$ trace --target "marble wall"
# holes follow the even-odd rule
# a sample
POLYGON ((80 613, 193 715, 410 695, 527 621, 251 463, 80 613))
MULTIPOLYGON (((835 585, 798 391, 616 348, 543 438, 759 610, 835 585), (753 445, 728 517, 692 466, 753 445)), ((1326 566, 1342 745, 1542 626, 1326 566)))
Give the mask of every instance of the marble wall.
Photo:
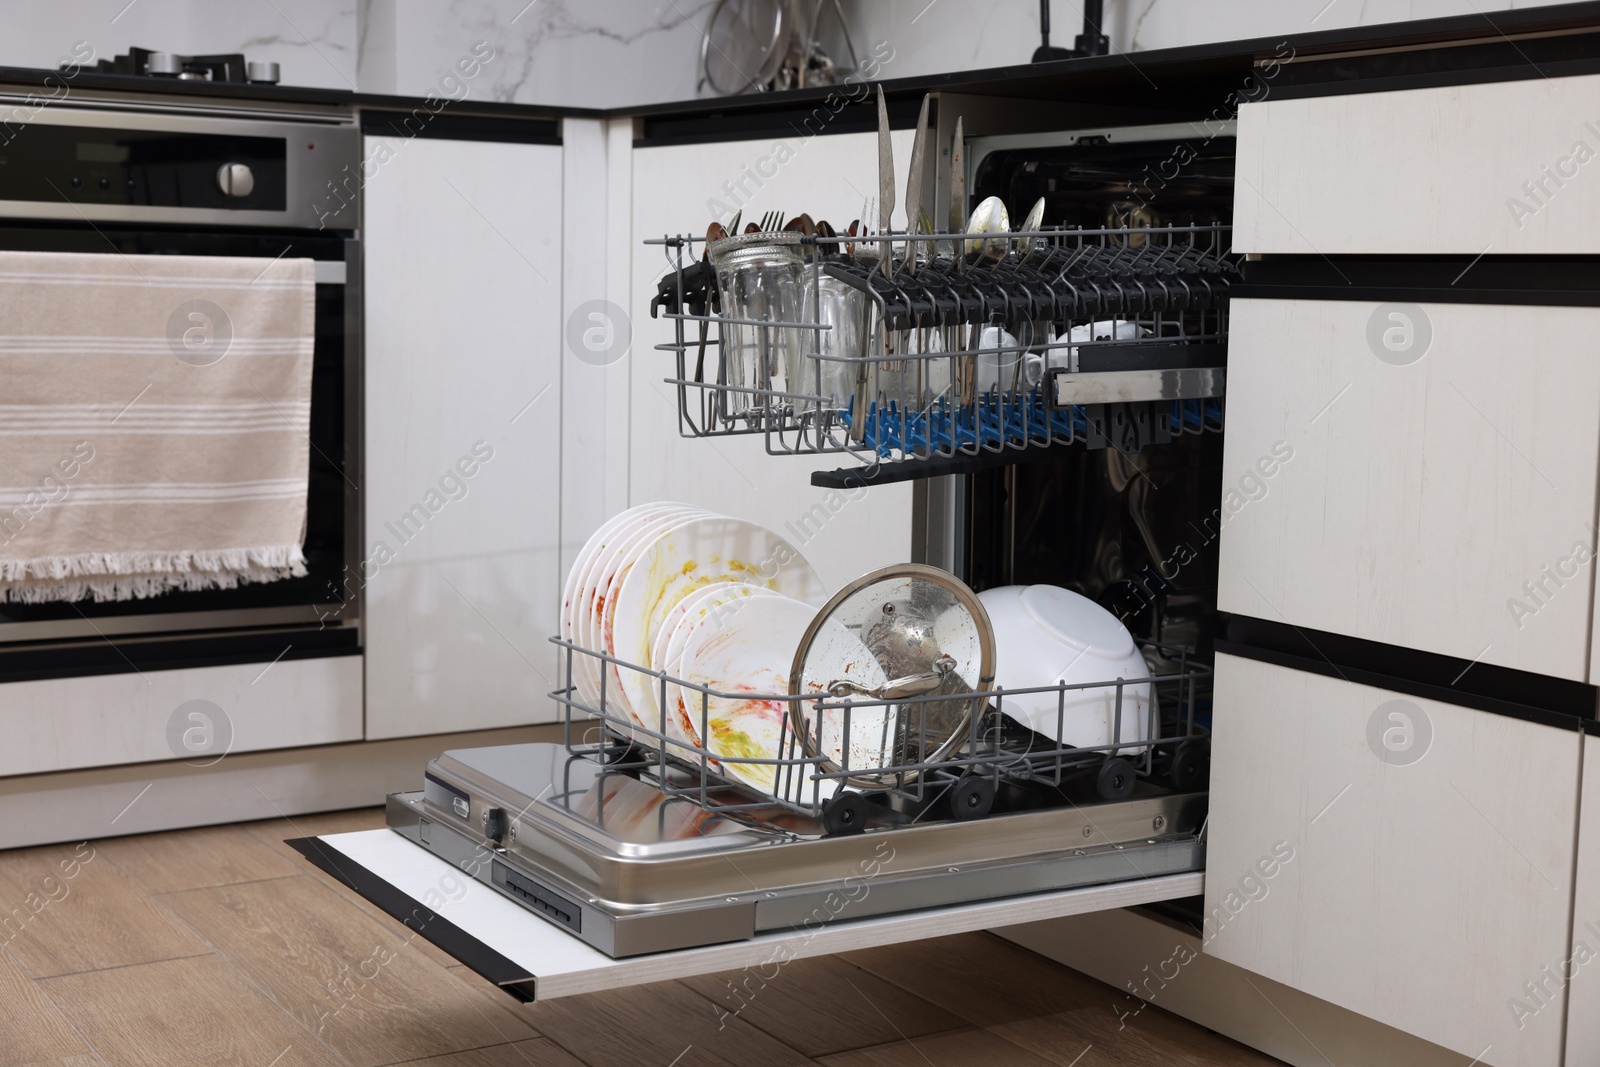
POLYGON ((391 85, 371 84, 371 89, 421 95, 436 88, 458 57, 479 40, 489 42, 496 54, 470 88, 475 99, 599 108, 695 97, 702 26, 714 0, 531 0, 372 0, 373 28, 392 34, 394 80, 391 85))
MULTIPOLYGON (((83 39, 105 58, 134 45, 186 52, 234 52, 281 63, 283 83, 423 95, 440 87, 480 40, 495 53, 462 91, 477 99, 609 108, 692 98, 697 92, 702 31, 716 0, 212 0, 8 0, 0 11, 0 65, 53 66, 83 39)), ((1106 27, 1116 51, 1124 52, 1528 6, 1540 0, 1106 0, 1106 27)), ((892 45, 894 58, 882 71, 889 78, 1026 63, 1038 43, 1036 0, 844 0, 857 50, 864 54, 878 41, 892 45)), ((1053 0, 1053 43, 1070 47, 1082 21, 1077 0, 1053 0)))
MULTIPOLYGON (((492 43, 497 55, 471 87, 488 99, 578 106, 611 107, 686 99, 702 94, 697 86, 702 30, 715 4, 712 0, 364 0, 362 21, 370 48, 363 50, 362 86, 372 90, 422 94, 432 89, 462 51, 479 39, 492 43), (385 51, 392 59, 365 59, 385 51)), ((1126 52, 1479 12, 1529 5, 1542 0, 1106 0, 1105 24, 1115 51, 1126 52)), ((843 0, 857 52, 866 55, 878 41, 892 45, 893 58, 882 71, 890 78, 1027 63, 1039 42, 1037 0, 843 0)), ((1070 47, 1082 24, 1077 0, 1052 0, 1053 43, 1070 47)))

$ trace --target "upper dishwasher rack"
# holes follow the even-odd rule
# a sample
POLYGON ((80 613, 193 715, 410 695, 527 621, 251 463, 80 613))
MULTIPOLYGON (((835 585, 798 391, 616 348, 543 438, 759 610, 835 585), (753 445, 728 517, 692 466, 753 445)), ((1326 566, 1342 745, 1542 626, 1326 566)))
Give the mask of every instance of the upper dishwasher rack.
POLYGON ((1006 463, 1015 451, 1078 443, 1133 452, 1176 435, 1221 429, 1229 290, 1238 273, 1226 225, 1101 229, 1055 229, 1006 234, 896 234, 865 237, 787 237, 802 259, 800 314, 782 318, 741 318, 718 312, 718 281, 701 257, 704 239, 687 235, 646 241, 663 249, 670 267, 653 308, 674 322, 673 340, 655 347, 675 354, 679 431, 689 437, 761 434, 771 454, 850 453, 869 470, 853 476, 885 481, 951 471, 984 459, 1006 463), (740 353, 757 364, 754 377, 739 374, 740 353))

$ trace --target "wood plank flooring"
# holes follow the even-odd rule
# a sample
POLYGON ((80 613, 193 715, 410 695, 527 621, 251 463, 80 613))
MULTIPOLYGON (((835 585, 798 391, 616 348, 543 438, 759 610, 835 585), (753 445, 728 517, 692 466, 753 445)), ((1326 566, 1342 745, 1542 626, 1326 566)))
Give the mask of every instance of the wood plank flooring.
POLYGON ((778 1067, 819 1064, 829 1067, 1269 1067, 1277 1062, 1150 1006, 1120 1025, 1120 992, 985 933, 790 963, 774 975, 720 974, 532 1005, 518 1004, 300 858, 282 839, 382 826, 380 808, 62 846, 0 852, 0 1067, 668 1067, 778 1067))

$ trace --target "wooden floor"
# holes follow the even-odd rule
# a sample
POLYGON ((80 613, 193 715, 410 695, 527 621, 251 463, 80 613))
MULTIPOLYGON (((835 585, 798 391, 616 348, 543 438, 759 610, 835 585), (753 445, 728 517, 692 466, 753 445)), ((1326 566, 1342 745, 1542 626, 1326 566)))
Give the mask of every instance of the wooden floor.
POLYGON ((426 1064, 430 1067, 764 1067, 816 1063, 839 1067, 1110 1067, 1265 1065, 1277 1062, 1151 1007, 1118 1026, 1130 1002, 1118 991, 984 933, 790 963, 775 975, 725 974, 522 1006, 305 863, 282 839, 381 826, 380 808, 0 854, 0 1066, 177 1067, 426 1064))

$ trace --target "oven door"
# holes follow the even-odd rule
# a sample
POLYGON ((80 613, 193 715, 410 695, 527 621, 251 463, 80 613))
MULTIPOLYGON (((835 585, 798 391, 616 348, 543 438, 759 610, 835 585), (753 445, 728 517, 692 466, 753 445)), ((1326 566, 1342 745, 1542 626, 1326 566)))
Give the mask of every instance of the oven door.
POLYGON ((99 223, 0 221, 0 249, 140 255, 163 254, 310 258, 316 260, 315 333, 310 438, 309 496, 304 550, 307 574, 299 578, 114 602, 0 603, 0 680, 118 671, 149 666, 204 665, 272 658, 291 644, 297 656, 359 650, 357 588, 346 563, 359 559, 359 292, 359 242, 347 233, 283 230, 168 229, 99 223))

